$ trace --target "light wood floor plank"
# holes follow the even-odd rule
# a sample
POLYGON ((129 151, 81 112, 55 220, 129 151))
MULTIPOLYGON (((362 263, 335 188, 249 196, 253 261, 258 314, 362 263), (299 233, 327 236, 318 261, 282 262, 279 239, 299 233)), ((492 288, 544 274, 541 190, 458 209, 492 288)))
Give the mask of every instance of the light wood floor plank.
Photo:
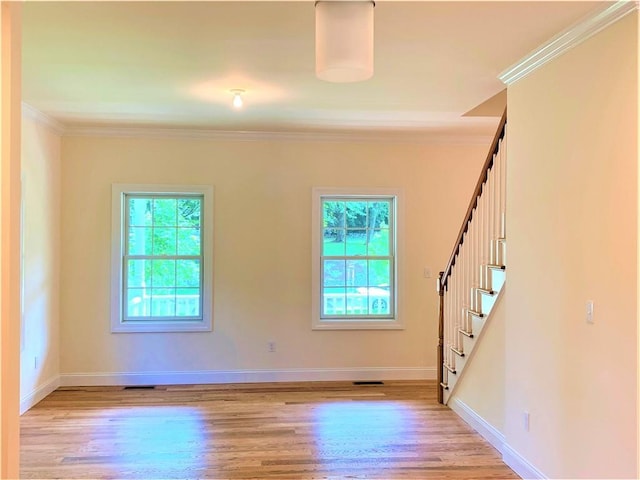
POLYGON ((343 382, 169 386, 146 390, 117 387, 62 388, 53 393, 22 417, 21 478, 115 478, 148 479, 171 478, 248 479, 337 479, 358 478, 381 479, 508 479, 520 478, 502 462, 498 453, 449 409, 436 403, 436 383, 411 381, 372 386, 357 386, 343 382))

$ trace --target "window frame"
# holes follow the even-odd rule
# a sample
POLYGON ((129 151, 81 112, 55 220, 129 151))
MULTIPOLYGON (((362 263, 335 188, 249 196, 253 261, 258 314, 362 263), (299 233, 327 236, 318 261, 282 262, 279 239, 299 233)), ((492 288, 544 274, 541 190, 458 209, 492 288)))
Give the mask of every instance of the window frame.
MULTIPOLYGON (((402 200, 402 190, 397 188, 321 188, 317 187, 312 189, 312 322, 312 330, 358 330, 403 329, 404 327, 400 313, 401 308, 402 282, 402 221, 403 217, 402 200), (389 244, 393 250, 389 252, 392 259, 392 283, 390 287, 390 298, 392 314, 387 316, 367 315, 359 316, 335 315, 322 317, 323 287, 323 237, 324 233, 323 216, 323 200, 343 200, 347 201, 360 199, 368 201, 379 199, 384 201, 391 200, 393 210, 392 217, 394 221, 389 244)), ((376 259, 375 255, 358 257, 364 259, 376 259)))
POLYGON ((165 332, 206 332, 212 330, 213 264, 213 212, 214 206, 212 185, 169 185, 147 184, 112 184, 112 211, 111 298, 111 333, 165 332), (125 262, 128 255, 126 238, 128 221, 126 200, 130 196, 154 196, 171 198, 175 197, 202 196, 201 215, 201 257, 202 257, 200 286, 201 318, 165 317, 138 320, 125 318, 124 307, 126 300, 126 273, 125 262))

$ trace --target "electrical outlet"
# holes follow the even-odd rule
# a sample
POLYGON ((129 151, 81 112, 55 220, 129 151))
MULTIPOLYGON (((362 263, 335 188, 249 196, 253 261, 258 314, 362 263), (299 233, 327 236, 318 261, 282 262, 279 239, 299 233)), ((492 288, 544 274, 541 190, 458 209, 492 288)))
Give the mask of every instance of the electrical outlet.
POLYGON ((272 353, 276 352, 276 344, 274 341, 270 341, 269 343, 268 341, 268 352, 272 353))
POLYGON ((424 267, 423 274, 424 278, 432 278, 432 272, 430 267, 424 267))

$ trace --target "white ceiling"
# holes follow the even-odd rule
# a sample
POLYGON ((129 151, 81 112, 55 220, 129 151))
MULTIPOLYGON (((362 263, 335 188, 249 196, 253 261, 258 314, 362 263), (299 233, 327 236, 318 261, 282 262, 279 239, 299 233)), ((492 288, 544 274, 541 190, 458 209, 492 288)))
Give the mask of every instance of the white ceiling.
POLYGON ((314 67, 314 2, 25 2, 23 8, 23 101, 67 126, 127 126, 236 131, 332 131, 397 130, 446 135, 484 136, 493 134, 496 118, 462 115, 504 89, 497 77, 501 72, 565 28, 604 6, 603 2, 506 1, 492 2, 403 2, 379 0, 375 8, 375 68, 372 80, 350 84, 332 84, 316 79, 314 67), (239 111, 231 108, 231 88, 245 89, 245 107, 239 111))

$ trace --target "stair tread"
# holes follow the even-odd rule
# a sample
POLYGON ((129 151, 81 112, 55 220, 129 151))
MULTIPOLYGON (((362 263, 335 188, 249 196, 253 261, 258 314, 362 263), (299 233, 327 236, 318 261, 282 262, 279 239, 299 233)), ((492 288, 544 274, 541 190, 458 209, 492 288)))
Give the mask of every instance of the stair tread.
POLYGON ((486 266, 490 269, 499 270, 506 270, 506 266, 505 265, 491 264, 490 264, 486 266))
POLYGON ((477 291, 482 294, 490 295, 492 296, 497 294, 497 292, 496 291, 482 288, 476 288, 477 291))
POLYGON ((469 332, 461 328, 460 327, 459 332, 466 336, 470 338, 474 338, 473 332, 469 332))
POLYGON ((466 356, 465 355, 465 353, 460 350, 455 349, 454 347, 450 347, 451 350, 458 355, 462 357, 466 356))
POLYGON ((469 309, 468 312, 469 313, 474 316, 481 318, 482 318, 486 315, 484 313, 477 311, 469 309))

